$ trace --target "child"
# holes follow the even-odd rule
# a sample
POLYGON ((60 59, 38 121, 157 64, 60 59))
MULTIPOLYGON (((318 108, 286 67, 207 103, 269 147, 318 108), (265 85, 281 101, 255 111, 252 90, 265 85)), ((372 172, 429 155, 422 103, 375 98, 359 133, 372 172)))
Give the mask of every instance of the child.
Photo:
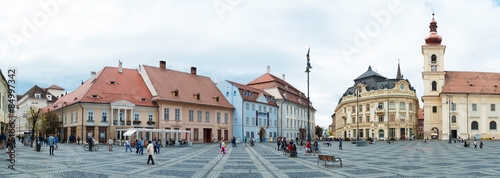
POLYGON ((224 138, 221 139, 221 144, 220 145, 221 149, 220 153, 222 153, 226 154, 226 152, 225 145, 226 147, 224 140, 224 138))

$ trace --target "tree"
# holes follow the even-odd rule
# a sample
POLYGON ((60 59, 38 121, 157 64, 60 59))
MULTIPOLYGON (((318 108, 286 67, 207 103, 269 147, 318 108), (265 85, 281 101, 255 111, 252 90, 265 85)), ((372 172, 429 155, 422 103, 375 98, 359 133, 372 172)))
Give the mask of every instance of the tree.
POLYGON ((332 136, 332 130, 328 130, 326 133, 328 136, 332 136))
POLYGON ((61 129, 61 123, 58 118, 56 114, 52 111, 49 111, 43 115, 42 122, 42 130, 44 134, 58 134, 61 129))
POLYGON ((41 117, 40 111, 41 110, 33 107, 30 107, 30 109, 28 112, 28 117, 27 119, 30 124, 31 128, 31 134, 30 147, 33 147, 33 143, 36 138, 35 137, 35 131, 38 130, 39 121, 41 117))
POLYGON ((322 137, 323 129, 324 128, 321 128, 318 124, 315 128, 315 133, 317 137, 322 137))

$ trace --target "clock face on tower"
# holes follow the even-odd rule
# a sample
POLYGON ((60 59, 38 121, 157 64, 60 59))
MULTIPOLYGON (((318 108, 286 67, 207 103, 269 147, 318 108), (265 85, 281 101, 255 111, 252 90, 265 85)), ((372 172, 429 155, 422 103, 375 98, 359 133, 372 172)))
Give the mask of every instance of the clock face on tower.
POLYGON ((437 66, 436 65, 432 65, 431 67, 431 71, 437 71, 437 66))

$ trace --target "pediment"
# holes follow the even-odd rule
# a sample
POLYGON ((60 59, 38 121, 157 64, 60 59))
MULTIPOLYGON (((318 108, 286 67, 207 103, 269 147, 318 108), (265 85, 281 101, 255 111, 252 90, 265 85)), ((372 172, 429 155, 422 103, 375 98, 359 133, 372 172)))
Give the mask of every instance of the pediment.
POLYGON ((121 101, 117 101, 110 103, 110 105, 115 106, 134 106, 136 105, 128 101, 124 100, 119 100, 121 101))

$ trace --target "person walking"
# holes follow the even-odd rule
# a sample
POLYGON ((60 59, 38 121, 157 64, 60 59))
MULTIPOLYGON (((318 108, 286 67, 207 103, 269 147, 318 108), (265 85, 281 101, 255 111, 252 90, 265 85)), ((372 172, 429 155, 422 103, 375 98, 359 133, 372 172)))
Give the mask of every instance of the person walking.
POLYGON ((128 141, 127 139, 126 144, 126 151, 127 153, 129 149, 132 154, 132 152, 131 145, 129 144, 131 144, 129 139, 128 141))
POLYGON ((484 145, 482 141, 481 140, 479 146, 481 151, 482 149, 483 151, 483 145, 484 145))
POLYGON ((109 151, 113 151, 113 140, 111 137, 108 141, 109 147, 108 146, 109 151))
POLYGON ((342 139, 339 139, 339 150, 342 150, 342 139))
POLYGON ((282 138, 278 138, 277 143, 277 150, 279 150, 280 149, 281 139, 282 138))
POLYGON ((159 139, 156 144, 157 144, 157 152, 159 155, 161 146, 161 142, 159 139))
POLYGON ((139 140, 136 139, 135 144, 136 150, 136 154, 139 154, 140 147, 140 143, 139 140))
POLYGON ((78 135, 77 142, 78 146, 80 142, 80 140, 81 140, 79 136, 78 135))
POLYGON ((92 137, 90 136, 88 136, 87 142, 89 145, 89 151, 92 151, 93 141, 92 137))
POLYGON ((232 147, 236 147, 237 145, 236 146, 236 141, 235 137, 233 137, 232 142, 232 147))
POLYGON ((477 141, 475 139, 474 144, 474 149, 477 150, 477 141))
POLYGON ((246 147, 248 145, 246 144, 247 142, 247 137, 244 137, 244 142, 246 147))
POLYGON ((57 150, 58 149, 58 145, 59 139, 57 135, 55 135, 55 149, 57 150))
POLYGON ((154 164, 154 158, 153 160, 154 152, 154 148, 153 144, 151 140, 149 140, 148 143, 149 143, 147 147, 147 151, 149 155, 148 158, 147 164, 149 164, 150 159, 152 163, 153 166, 154 164))
POLYGON ((49 155, 54 155, 54 153, 55 139, 52 135, 52 133, 48 139, 48 144, 50 147, 49 151, 49 155))
POLYGON ((143 138, 141 136, 140 145, 140 154, 143 155, 143 150, 145 146, 145 142, 143 138))
POLYGON ((224 141, 224 137, 223 139, 222 137, 220 145, 221 150, 220 153, 222 153, 226 154, 226 151, 225 147, 226 145, 224 141))
POLYGON ((317 140, 316 140, 313 145, 314 149, 313 153, 314 151, 314 156, 317 152, 318 155, 320 153, 319 150, 318 146, 319 147, 317 140))
POLYGON ((154 152, 155 153, 157 153, 157 148, 156 147, 157 141, 156 143, 156 139, 157 138, 153 139, 152 144, 153 144, 154 152))
POLYGON ((306 146, 305 145, 306 148, 306 152, 305 154, 306 156, 308 152, 310 156, 311 154, 311 146, 309 141, 307 141, 306 146))

